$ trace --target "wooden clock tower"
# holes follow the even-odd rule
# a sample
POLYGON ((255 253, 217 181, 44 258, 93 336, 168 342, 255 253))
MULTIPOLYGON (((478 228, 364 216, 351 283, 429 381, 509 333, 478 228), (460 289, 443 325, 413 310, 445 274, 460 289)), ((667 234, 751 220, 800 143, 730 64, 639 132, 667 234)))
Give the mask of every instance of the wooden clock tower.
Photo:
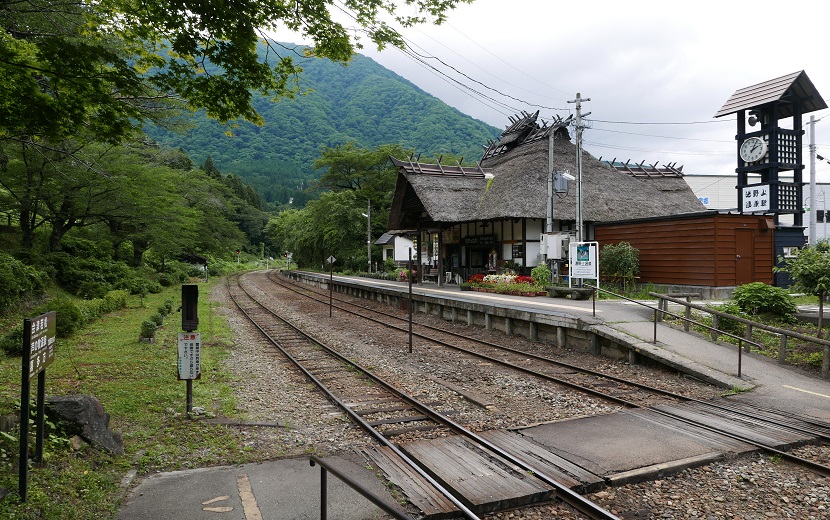
MULTIPOLYGON (((737 113, 736 153, 737 157, 737 200, 740 213, 754 213, 773 214, 775 223, 774 259, 784 256, 785 248, 802 247, 805 241, 803 227, 802 175, 804 170, 802 140, 804 134, 802 116, 828 107, 804 71, 802 71, 737 90, 713 117, 720 117, 737 113), (792 225, 784 226, 780 221, 780 215, 792 215, 792 225), (792 171, 792 182, 781 181, 782 173, 792 171), (789 122, 792 128, 783 127, 789 122)), ((787 285, 787 279, 776 274, 776 285, 787 285)))

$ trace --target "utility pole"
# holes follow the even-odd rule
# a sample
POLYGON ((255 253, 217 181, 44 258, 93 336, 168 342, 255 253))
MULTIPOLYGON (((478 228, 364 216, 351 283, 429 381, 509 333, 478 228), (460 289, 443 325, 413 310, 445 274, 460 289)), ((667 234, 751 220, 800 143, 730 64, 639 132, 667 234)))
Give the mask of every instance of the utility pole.
MULTIPOLYGON (((549 235, 553 233, 553 215, 554 207, 553 194, 554 172, 554 136, 556 128, 554 124, 549 133, 548 160, 547 196, 546 221, 546 234, 549 235)), ((547 251, 545 251, 546 257, 547 260, 547 251)))
POLYGON ((810 199, 809 232, 809 244, 814 246, 817 242, 816 230, 817 218, 817 205, 816 182, 816 166, 815 162, 816 156, 815 133, 815 117, 811 114, 809 124, 810 131, 809 142, 810 170, 810 199))
POLYGON ((583 179, 582 156, 582 135, 584 128, 582 117, 590 114, 590 112, 582 115, 581 106, 582 101, 591 101, 591 98, 581 98, 580 93, 576 93, 576 99, 567 103, 575 103, 576 116, 575 123, 577 158, 577 213, 576 217, 577 229, 577 242, 584 242, 583 227, 583 179))
POLYGON ((372 271, 371 260, 371 202, 372 201, 368 200, 367 214, 363 214, 367 219, 367 239, 368 261, 368 272, 370 275, 372 271))

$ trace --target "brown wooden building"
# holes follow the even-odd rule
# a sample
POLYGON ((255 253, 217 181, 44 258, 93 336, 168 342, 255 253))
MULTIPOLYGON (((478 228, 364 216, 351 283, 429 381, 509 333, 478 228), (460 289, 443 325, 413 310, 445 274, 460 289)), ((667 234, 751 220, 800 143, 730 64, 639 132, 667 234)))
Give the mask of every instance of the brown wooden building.
POLYGON ((660 284, 712 287, 730 287, 753 282, 773 283, 773 265, 774 222, 772 216, 764 217, 753 215, 710 212, 617 222, 595 223, 595 237, 601 246, 625 241, 640 251, 640 280, 660 284))

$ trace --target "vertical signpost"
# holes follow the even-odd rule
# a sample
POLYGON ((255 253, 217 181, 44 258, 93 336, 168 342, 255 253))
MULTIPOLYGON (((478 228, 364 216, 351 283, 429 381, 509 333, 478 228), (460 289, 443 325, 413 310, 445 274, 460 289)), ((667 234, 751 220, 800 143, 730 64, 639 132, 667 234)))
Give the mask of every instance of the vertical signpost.
POLYGON ((200 378, 201 346, 200 332, 195 332, 198 328, 198 285, 182 285, 182 326, 183 332, 178 333, 178 380, 186 380, 186 413, 192 413, 192 380, 200 378))
POLYGON ((332 311, 333 289, 333 263, 337 260, 331 254, 328 258, 328 262, 330 265, 330 282, 329 284, 330 294, 329 317, 332 318, 332 311))
POLYGON ((19 494, 24 503, 27 499, 28 469, 28 439, 29 435, 30 393, 31 379, 37 376, 38 380, 37 391, 36 442, 34 462, 42 462, 45 415, 45 369, 54 362, 55 354, 56 322, 56 312, 52 311, 30 319, 24 319, 24 329, 21 388, 19 485, 19 494))

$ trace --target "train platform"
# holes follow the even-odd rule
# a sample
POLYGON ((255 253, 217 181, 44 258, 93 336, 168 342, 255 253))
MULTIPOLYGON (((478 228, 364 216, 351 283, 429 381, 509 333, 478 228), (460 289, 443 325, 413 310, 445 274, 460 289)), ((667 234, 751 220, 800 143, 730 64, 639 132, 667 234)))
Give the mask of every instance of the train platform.
MULTIPOLYGON (((738 378, 738 348, 730 344, 713 342, 703 335, 688 333, 663 323, 658 323, 656 345, 654 339, 653 309, 657 301, 644 301, 650 308, 622 300, 597 300, 594 308, 593 300, 574 300, 562 298, 508 296, 489 293, 461 291, 457 285, 450 284, 439 288, 436 284, 425 283, 419 286, 413 286, 413 293, 441 296, 447 298, 481 303, 560 316, 564 314, 578 318, 599 320, 599 327, 607 327, 632 338, 630 342, 648 353, 649 357, 659 360, 692 377, 717 384, 736 393, 733 399, 814 417, 825 422, 830 422, 830 381, 813 376, 764 356, 744 351, 741 357, 741 374, 738 378)), ((408 291, 408 287, 402 283, 351 277, 341 277, 354 282, 408 291)))
MULTIPOLYGON (((458 286, 427 284, 413 287, 414 293, 562 316, 567 315, 585 319, 631 338, 630 344, 649 351, 649 357, 659 356, 693 377, 718 380, 721 386, 736 389, 728 400, 805 415, 830 424, 830 383, 758 355, 743 353, 741 376, 737 376, 738 354, 735 346, 711 342, 706 338, 658 323, 657 343, 652 343, 654 331, 653 311, 630 302, 597 300, 595 319, 593 302, 558 298, 505 296, 496 294, 460 291, 458 286)), ((618 413, 548 423, 516 432, 489 433, 498 437, 519 436, 536 448, 532 458, 578 468, 590 476, 581 485, 584 490, 651 479, 752 450, 746 443, 724 441, 704 431, 693 431, 653 410, 626 410, 618 413)), ((118 516, 119 520, 145 520, 161 518, 222 519, 239 520, 320 518, 320 467, 311 467, 306 457, 242 466, 197 469, 149 476, 135 486, 118 516)), ((348 520, 385 517, 381 510, 329 474, 328 483, 329 517, 348 520)), ((389 505, 400 508, 357 453, 327 459, 378 495, 389 497, 389 505)), ((747 432, 783 448, 805 441, 800 438, 781 437, 778 431, 764 431, 752 425, 747 432)), ((335 277, 347 281, 407 292, 407 284, 352 277, 335 277)), ((678 414, 697 415, 704 413, 692 407, 675 410, 678 414)), ((431 447, 422 448, 429 459, 431 447)), ((723 416, 712 421, 727 421, 723 416)))

